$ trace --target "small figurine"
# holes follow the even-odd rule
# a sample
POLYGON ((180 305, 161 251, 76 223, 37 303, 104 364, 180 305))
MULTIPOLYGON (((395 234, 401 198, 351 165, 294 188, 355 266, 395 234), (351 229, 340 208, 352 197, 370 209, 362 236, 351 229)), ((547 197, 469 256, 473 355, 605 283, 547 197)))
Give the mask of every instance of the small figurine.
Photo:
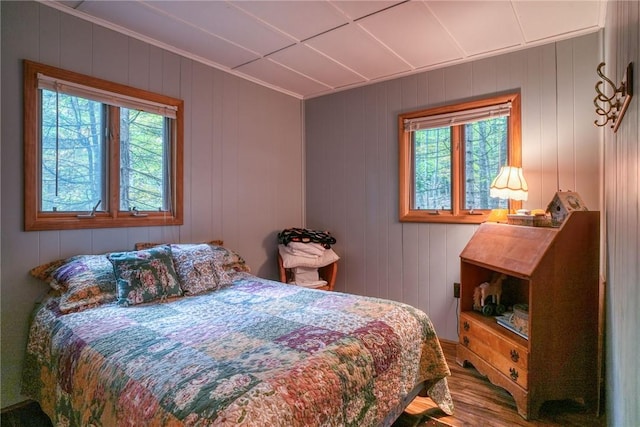
POLYGON ((487 316, 491 316, 495 310, 496 314, 501 314, 506 311, 506 307, 500 303, 500 300, 502 292, 502 283, 507 278, 505 274, 496 275, 495 273, 491 281, 492 282, 484 282, 475 288, 473 298, 474 302, 473 306, 474 310, 480 311, 487 316), (492 296, 492 303, 488 304, 485 304, 485 300, 488 296, 492 296))

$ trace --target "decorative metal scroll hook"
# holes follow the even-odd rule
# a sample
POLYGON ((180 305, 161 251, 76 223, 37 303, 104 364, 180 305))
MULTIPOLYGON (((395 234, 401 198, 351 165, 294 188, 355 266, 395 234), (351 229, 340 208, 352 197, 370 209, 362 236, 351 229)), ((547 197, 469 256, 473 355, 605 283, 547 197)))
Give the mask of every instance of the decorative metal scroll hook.
POLYGON ((618 87, 612 80, 605 76, 602 70, 606 62, 601 62, 597 68, 597 73, 602 80, 598 81, 595 86, 596 96, 593 101, 596 108, 595 113, 605 119, 604 123, 599 123, 597 119, 593 123, 599 127, 605 126, 607 123, 612 122, 611 126, 615 132, 618 128, 630 101, 632 94, 633 79, 632 78, 632 63, 628 63, 624 79, 618 87), (605 94, 608 90, 613 92, 610 97, 605 94))

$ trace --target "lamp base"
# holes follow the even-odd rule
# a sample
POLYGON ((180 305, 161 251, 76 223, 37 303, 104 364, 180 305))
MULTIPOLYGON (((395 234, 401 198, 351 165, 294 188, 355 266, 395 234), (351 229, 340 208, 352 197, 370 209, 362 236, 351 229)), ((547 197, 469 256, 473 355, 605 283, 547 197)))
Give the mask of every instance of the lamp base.
POLYGON ((508 216, 509 210, 507 209, 492 209, 486 221, 489 222, 507 223, 508 219, 507 214, 508 216))

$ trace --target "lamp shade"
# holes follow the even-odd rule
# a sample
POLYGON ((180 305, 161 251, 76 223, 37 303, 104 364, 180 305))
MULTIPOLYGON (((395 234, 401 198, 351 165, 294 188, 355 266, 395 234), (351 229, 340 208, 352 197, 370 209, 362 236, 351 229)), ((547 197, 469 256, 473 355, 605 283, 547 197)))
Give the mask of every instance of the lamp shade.
POLYGON ((493 181, 490 187, 490 196, 505 199, 521 200, 526 201, 528 197, 528 186, 523 175, 522 167, 502 166, 498 175, 493 181))

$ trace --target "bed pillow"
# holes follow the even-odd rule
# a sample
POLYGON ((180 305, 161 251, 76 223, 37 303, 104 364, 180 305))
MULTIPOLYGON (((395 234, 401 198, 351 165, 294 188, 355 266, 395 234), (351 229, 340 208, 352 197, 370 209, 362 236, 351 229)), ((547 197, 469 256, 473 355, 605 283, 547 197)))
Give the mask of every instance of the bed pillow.
POLYGON ((171 251, 177 275, 182 289, 185 294, 194 295, 219 289, 222 286, 231 283, 230 277, 217 260, 214 251, 210 245, 206 244, 171 244, 171 251))
POLYGON ((223 269, 229 273, 242 272, 251 273, 250 269, 243 258, 239 254, 234 251, 222 246, 210 245, 214 252, 214 256, 218 265, 222 266, 223 269))
MULTIPOLYGON (((144 242, 139 242, 134 244, 135 250, 140 250, 147 249, 152 247, 164 245, 169 243, 164 243, 144 242)), ((221 240, 211 240, 213 241, 202 242, 202 243, 221 246, 223 245, 223 241, 221 240)))
POLYGON ((32 275, 46 282, 54 289, 59 291, 60 297, 59 308, 64 313, 77 311, 107 303, 114 302, 116 298, 116 281, 112 265, 104 254, 100 255, 78 255, 62 260, 54 261, 35 268, 30 271, 32 275))
MULTIPOLYGON (((213 241, 203 242, 203 244, 208 244, 212 249, 218 265, 220 265, 227 273, 232 274, 236 272, 243 272, 250 273, 250 269, 243 258, 235 252, 223 246, 223 240, 211 240, 213 241)), ((162 243, 139 242, 135 244, 136 250, 162 245, 162 243)), ((179 245, 190 245, 188 243, 179 245)))
POLYGON ((56 290, 62 290, 61 284, 54 278, 54 272, 72 258, 67 259, 60 259, 43 264, 33 268, 29 271, 30 275, 45 282, 52 288, 56 290))
POLYGON ((125 306, 160 300, 164 300, 170 297, 182 296, 182 292, 172 260, 171 249, 168 245, 164 245, 143 250, 128 252, 117 252, 109 254, 108 258, 112 263, 116 280, 118 304, 125 306))

